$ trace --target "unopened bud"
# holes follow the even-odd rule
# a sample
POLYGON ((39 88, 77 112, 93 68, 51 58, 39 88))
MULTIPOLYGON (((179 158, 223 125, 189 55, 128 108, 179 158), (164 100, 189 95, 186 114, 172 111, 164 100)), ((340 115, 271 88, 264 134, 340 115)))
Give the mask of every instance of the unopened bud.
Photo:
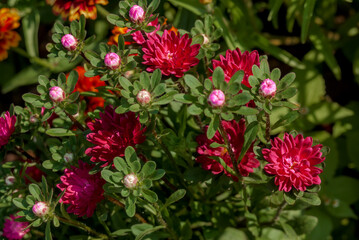
POLYGON ((137 176, 133 173, 132 173, 130 174, 129 174, 125 176, 123 181, 126 188, 131 189, 136 187, 137 185, 138 180, 137 176))
POLYGON ((49 210, 49 208, 47 204, 48 203, 42 202, 37 202, 37 204, 36 202, 34 206, 33 204, 32 210, 35 215, 39 217, 43 217, 48 214, 49 210))
POLYGON ((15 181, 15 177, 13 176, 7 176, 5 179, 5 184, 8 186, 12 186, 13 185, 15 181))
POLYGON ((33 124, 38 122, 38 120, 37 116, 33 115, 30 117, 30 122, 33 123, 33 124))
POLYGON ((204 40, 203 41, 203 45, 205 45, 209 43, 209 38, 206 36, 208 35, 202 34, 202 36, 204 40))
POLYGON ((139 91, 136 97, 137 101, 142 105, 146 105, 147 104, 151 101, 151 97, 150 93, 146 90, 142 90, 140 91, 139 91))
POLYGON ((55 86, 48 89, 50 90, 49 93, 51 100, 55 102, 62 102, 65 98, 65 93, 62 88, 58 87, 59 86, 55 86))
POLYGON ((144 19, 145 12, 144 12, 143 8, 137 5, 133 5, 135 6, 132 6, 129 12, 129 15, 132 22, 137 23, 142 23, 144 19))
POLYGON ((64 35, 61 39, 61 42, 64 48, 68 50, 72 50, 71 51, 76 49, 78 41, 77 40, 74 36, 70 34, 68 34, 64 35))
POLYGON ((66 163, 71 162, 73 161, 73 157, 74 157, 73 153, 65 153, 64 158, 64 160, 66 163))
POLYGON ((275 82, 273 80, 269 79, 266 79, 261 83, 259 91, 262 96, 267 97, 271 97, 275 96, 277 88, 275 82))
POLYGON ((118 68, 119 67, 121 63, 121 59, 118 54, 114 53, 111 52, 111 53, 106 54, 105 59, 104 57, 104 62, 107 67, 113 70, 118 68))
POLYGON ((214 107, 219 107, 223 106, 223 105, 225 101, 225 93, 224 95, 223 91, 216 89, 218 90, 213 90, 209 96, 208 99, 209 104, 214 107))

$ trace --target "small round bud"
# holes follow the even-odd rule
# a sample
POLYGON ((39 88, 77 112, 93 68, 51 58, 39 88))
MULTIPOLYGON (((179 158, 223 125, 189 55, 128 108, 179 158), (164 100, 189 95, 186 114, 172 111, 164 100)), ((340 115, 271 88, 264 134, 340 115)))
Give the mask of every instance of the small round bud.
POLYGON ((126 175, 123 180, 125 187, 129 189, 135 188, 137 185, 138 180, 137 176, 133 173, 126 175))
POLYGON ((146 105, 147 104, 151 101, 151 97, 150 93, 146 90, 142 90, 140 91, 139 91, 136 97, 137 101, 142 105, 146 105))
POLYGON ((71 51, 76 49, 78 41, 77 40, 74 36, 70 34, 68 34, 64 35, 61 39, 61 42, 64 48, 68 50, 72 50, 71 51))
POLYGON ((125 77, 129 79, 130 78, 133 76, 134 72, 133 70, 129 70, 130 71, 126 71, 124 74, 125 77))
POLYGON ((203 34, 201 34, 204 40, 203 43, 203 45, 205 45, 209 43, 209 37, 208 39, 207 35, 203 34))
POLYGON ((212 0, 199 0, 200 3, 205 5, 206 4, 212 3, 212 0))
POLYGON ((135 23, 139 23, 143 22, 145 13, 142 7, 138 6, 139 5, 136 5, 132 6, 129 12, 129 14, 131 21, 135 23))
POLYGON ((259 91, 262 96, 267 97, 271 97, 275 96, 277 88, 275 82, 273 80, 269 79, 266 79, 261 83, 259 91))
POLYGON ((105 59, 104 57, 104 62, 107 67, 113 70, 118 68, 119 67, 121 63, 121 59, 118 54, 114 53, 111 52, 111 53, 106 54, 105 59))
POLYGON ((32 210, 35 215, 39 217, 43 217, 48 214, 49 210, 49 208, 47 204, 48 203, 42 202, 36 202, 34 206, 33 204, 32 210))
POLYGON ((32 115, 29 120, 32 124, 33 122, 33 124, 38 122, 38 117, 36 115, 32 115))
POLYGON ((5 184, 8 186, 12 186, 13 185, 15 181, 15 177, 13 176, 7 176, 5 179, 5 184))
POLYGON ((49 93, 51 100, 55 102, 62 102, 65 98, 65 93, 62 88, 58 87, 59 86, 55 86, 48 89, 50 90, 49 93))
POLYGON ((209 96, 208 99, 209 104, 214 107, 219 107, 223 106, 223 105, 225 101, 225 96, 223 92, 224 91, 218 90, 213 90, 209 96))
POLYGON ((74 157, 73 153, 65 153, 64 157, 64 161, 67 162, 65 163, 72 162, 74 157))

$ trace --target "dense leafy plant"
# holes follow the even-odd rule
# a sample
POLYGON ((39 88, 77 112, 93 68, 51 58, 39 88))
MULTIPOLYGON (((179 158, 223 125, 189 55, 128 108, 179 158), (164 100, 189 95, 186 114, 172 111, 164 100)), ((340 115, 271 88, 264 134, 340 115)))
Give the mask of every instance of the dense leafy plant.
MULTIPOLYGON (((357 182, 356 178, 334 175, 346 167, 338 167, 338 139, 354 139, 357 133, 348 131, 355 126, 352 111, 324 98, 324 82, 318 68, 328 65, 337 79, 342 75, 338 62, 332 54, 333 47, 323 33, 327 26, 317 21, 332 18, 334 9, 324 14, 320 9, 326 1, 272 1, 268 3, 247 1, 182 1, 170 0, 164 3, 154 0, 148 4, 145 0, 125 1, 115 4, 111 14, 100 5, 96 8, 107 20, 90 21, 85 18, 96 18, 91 1, 83 1, 88 9, 77 8, 78 12, 69 12, 60 6, 62 1, 54 1, 54 12, 72 22, 57 20, 52 29, 51 43, 47 44, 48 58, 39 58, 37 34, 40 14, 37 9, 25 7, 24 1, 15 1, 9 4, 25 14, 22 21, 27 52, 18 47, 13 49, 34 63, 19 76, 28 76, 25 84, 32 83, 34 76, 38 77, 37 93, 27 93, 22 96, 26 106, 13 106, 0 119, 1 133, 0 137, 1 153, 4 159, 0 172, 4 177, 0 184, 3 195, 0 199, 1 213, 5 217, 3 235, 8 238, 53 238, 88 239, 88 235, 101 239, 125 238, 132 239, 318 239, 318 233, 324 240, 332 229, 331 220, 342 218, 342 225, 348 224, 347 219, 357 217, 349 205, 356 203, 359 196, 349 191, 357 182), (277 46, 274 37, 261 34, 263 26, 260 15, 267 10, 274 27, 281 29, 280 12, 286 8, 286 26, 290 32, 300 26, 300 41, 313 47, 301 61, 286 50, 277 46), (257 51, 243 52, 236 47, 243 49, 261 49, 285 64, 271 70, 267 56, 259 55, 257 51), (114 25, 112 38, 106 43, 101 27, 114 25), (320 129, 340 119, 334 126, 332 134, 320 129), (165 19, 156 14, 158 8, 169 19, 165 19), (59 72, 72 70, 77 64, 82 64, 67 75, 59 72), (327 156, 330 148, 320 145, 317 140, 331 147, 332 153, 327 156), (175 25, 185 29, 177 29, 167 24, 167 20, 175 25), (288 65, 294 68, 295 73, 288 73, 288 65), (73 232, 62 231, 69 226, 73 232), (177 10, 176 19, 171 13, 177 10), (57 74, 51 80, 50 73, 57 74), (222 36, 226 43, 219 42, 222 36)), ((338 32, 352 42, 352 36, 346 35, 355 23, 355 15, 338 32)), ((16 76, 2 91, 9 91, 18 85, 16 76)), ((353 159, 355 150, 350 149, 349 154, 353 159)), ((44 9, 43 3, 32 1, 44 9)), ((108 1, 96 1, 106 5, 108 1)))

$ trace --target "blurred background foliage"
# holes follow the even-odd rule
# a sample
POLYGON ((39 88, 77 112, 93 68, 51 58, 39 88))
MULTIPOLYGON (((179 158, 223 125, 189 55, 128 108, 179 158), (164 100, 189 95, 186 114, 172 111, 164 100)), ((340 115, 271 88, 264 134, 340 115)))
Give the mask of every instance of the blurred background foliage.
MULTIPOLYGON (((222 45, 217 57, 228 49, 239 48, 243 51, 257 49, 260 53, 268 55, 271 68, 279 67, 284 75, 292 70, 297 74, 296 85, 300 91, 293 101, 301 105, 300 118, 286 127, 274 129, 272 134, 276 134, 284 130, 300 129, 303 134, 312 136, 331 149, 326 161, 326 168, 321 177, 323 182, 321 191, 322 205, 309 210, 307 214, 318 217, 318 224, 307 239, 355 239, 358 235, 359 193, 358 189, 359 183, 359 119, 357 115, 359 106, 359 0, 225 0, 169 0, 161 2, 159 13, 177 28, 190 31, 196 19, 200 19, 207 14, 213 15, 217 27, 223 28, 224 35, 218 42, 222 45)), ((22 38, 20 45, 10 51, 8 59, 0 63, 1 111, 7 110, 11 103, 22 105, 21 94, 33 90, 32 84, 36 83, 38 75, 55 75, 60 72, 68 72, 80 63, 47 58, 46 44, 51 41, 51 30, 55 21, 61 19, 53 15, 50 7, 42 0, 10 0, 1 2, 1 7, 13 7, 19 9, 21 17, 21 26, 18 30, 22 38)), ((106 20, 106 10, 98 6, 98 17, 96 21, 88 20, 88 32, 96 35, 96 41, 93 46, 102 41, 107 42, 112 27, 106 20)), ((220 239, 240 239, 241 233, 232 228, 227 228, 220 239)), ((111 1, 105 8, 109 11, 117 13, 118 1, 111 1)), ((281 111, 273 113, 273 122, 290 113, 281 111)), ((274 232, 269 234, 272 239, 279 239, 283 237, 274 232)))

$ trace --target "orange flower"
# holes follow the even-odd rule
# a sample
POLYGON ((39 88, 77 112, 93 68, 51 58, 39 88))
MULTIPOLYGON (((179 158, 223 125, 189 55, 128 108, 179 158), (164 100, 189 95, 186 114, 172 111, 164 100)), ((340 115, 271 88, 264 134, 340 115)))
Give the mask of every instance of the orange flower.
MULTIPOLYGON (((111 36, 110 37, 107 44, 110 45, 117 45, 118 43, 118 39, 119 35, 123 35, 130 31, 127 27, 122 28, 117 26, 115 26, 111 31, 113 35, 111 36)), ((129 42, 125 42, 125 45, 130 45, 133 43, 129 42)))
POLYGON ((16 9, 15 9, 4 8, 0 9, 0 62, 8 57, 7 49, 8 50, 12 47, 17 47, 21 39, 20 35, 16 32, 11 30, 19 27, 20 23, 19 22, 20 17, 19 16, 16 9))
POLYGON ((61 15, 62 18, 65 19, 69 18, 69 21, 78 20, 82 14, 83 15, 87 18, 94 19, 98 18, 97 17, 97 13, 96 4, 108 5, 108 0, 46 0, 46 1, 49 5, 53 6, 53 13, 56 15, 61 15))
MULTIPOLYGON (((85 69, 81 66, 79 66, 74 69, 78 73, 79 77, 76 85, 74 91, 83 92, 91 91, 92 92, 98 92, 97 88, 95 87, 106 86, 105 82, 104 82, 100 80, 100 76, 90 77, 85 77, 85 69)), ((104 107, 104 99, 100 97, 85 97, 81 96, 80 99, 85 99, 87 104, 86 112, 90 112, 95 110, 98 107, 104 107)))

